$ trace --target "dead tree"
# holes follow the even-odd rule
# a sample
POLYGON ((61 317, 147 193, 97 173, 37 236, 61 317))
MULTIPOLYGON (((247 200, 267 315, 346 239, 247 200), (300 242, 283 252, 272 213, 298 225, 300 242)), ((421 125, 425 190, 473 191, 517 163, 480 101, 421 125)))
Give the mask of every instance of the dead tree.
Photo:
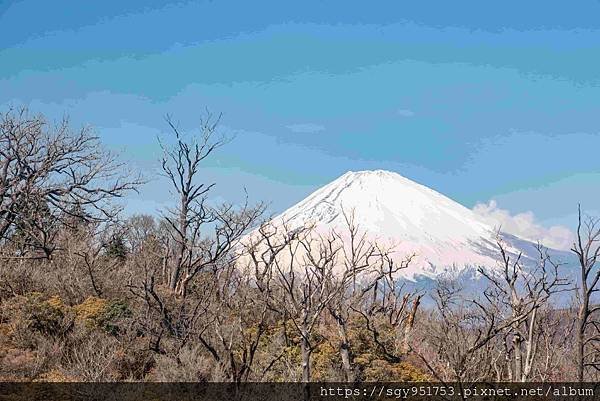
MULTIPOLYGON (((64 119, 54 127, 50 127, 42 116, 31 116, 25 108, 18 111, 10 110, 0 116, 0 242, 10 242, 16 234, 27 238, 29 244, 42 251, 41 257, 49 257, 54 250, 51 242, 56 231, 56 224, 66 224, 69 218, 78 218, 93 222, 102 222, 114 219, 120 209, 112 202, 141 184, 140 178, 131 178, 122 164, 118 162, 116 156, 102 149, 97 138, 88 127, 75 132, 70 128, 68 120, 64 119)), ((40 257, 38 252, 34 257, 40 257)))
POLYGON ((504 366, 509 368, 508 378, 517 381, 528 380, 534 367, 538 339, 542 330, 539 326, 539 313, 551 295, 559 291, 566 290, 566 282, 558 276, 558 264, 552 261, 541 247, 538 265, 529 271, 524 271, 519 254, 509 254, 504 244, 499 242, 501 268, 496 272, 480 269, 481 273, 489 284, 481 299, 469 299, 459 283, 460 277, 440 278, 433 296, 436 306, 426 325, 427 332, 421 339, 424 344, 416 349, 416 353, 436 379, 442 381, 471 382, 494 379, 506 380, 504 366), (506 357, 506 362, 502 362, 502 356, 506 357))
MULTIPOLYGON (((262 211, 262 207, 251 208, 246 205, 239 209, 235 209, 231 206, 225 206, 214 211, 218 218, 213 227, 213 237, 206 237, 187 252, 195 264, 190 266, 195 270, 183 270, 181 291, 174 294, 169 286, 161 285, 165 264, 159 263, 160 258, 168 265, 168 261, 164 252, 153 250, 149 258, 141 256, 133 260, 139 273, 132 276, 128 285, 131 292, 146 303, 149 316, 146 320, 157 322, 150 329, 154 338, 150 348, 157 352, 163 352, 159 344, 166 333, 173 339, 176 346, 170 350, 178 353, 190 340, 199 341, 220 364, 221 358, 204 334, 211 330, 221 316, 217 310, 227 292, 235 285, 241 288, 240 279, 232 269, 241 255, 236 251, 239 246, 238 239, 262 211)), ((166 238, 171 238, 172 234, 167 234, 166 238)))
POLYGON ((336 234, 342 244, 339 261, 339 268, 336 274, 334 285, 338 287, 337 291, 339 295, 334 298, 328 306, 328 311, 335 321, 338 329, 339 337, 339 349, 345 380, 352 383, 355 379, 355 370, 349 334, 349 325, 353 312, 353 308, 357 308, 365 296, 375 284, 378 274, 375 270, 375 263, 379 256, 379 250, 376 245, 368 241, 365 233, 361 231, 359 226, 356 222, 354 212, 349 213, 343 212, 346 227, 336 234))
POLYGON ((536 335, 538 362, 534 366, 532 374, 532 380, 541 382, 565 380, 567 378, 572 376, 572 365, 564 363, 572 359, 575 320, 571 317, 571 311, 567 309, 554 308, 549 304, 545 307, 540 309, 538 315, 539 329, 536 335))
POLYGON ((202 313, 192 326, 192 333, 190 340, 199 342, 211 357, 228 380, 237 383, 247 381, 251 374, 260 341, 268 328, 273 313, 266 298, 270 296, 269 281, 263 281, 262 286, 257 286, 253 276, 244 269, 239 269, 237 263, 232 263, 215 273, 207 275, 205 294, 209 294, 204 300, 200 309, 202 313))
POLYGON ((169 179, 178 203, 177 207, 165 217, 171 226, 174 240, 176 244, 175 259, 172 264, 168 280, 168 286, 174 292, 184 292, 181 276, 184 270, 192 270, 199 260, 193 259, 193 251, 201 227, 212 220, 212 216, 205 203, 205 196, 214 185, 197 182, 200 171, 200 163, 210 155, 215 149, 224 144, 223 137, 216 138, 216 130, 220 118, 213 120, 210 114, 201 122, 199 139, 193 138, 187 141, 173 121, 167 115, 167 121, 175 137, 176 144, 169 146, 159 141, 164 154, 161 160, 161 164, 164 175, 169 179))
POLYGON ((158 225, 154 217, 150 215, 134 215, 125 222, 125 233, 126 241, 132 253, 140 252, 143 248, 146 242, 151 241, 155 241, 159 238, 158 225))
POLYGON ((275 261, 291 242, 295 241, 300 234, 300 230, 293 231, 285 235, 278 235, 276 230, 267 222, 261 226, 241 244, 240 250, 241 254, 236 263, 224 271, 224 278, 215 295, 216 314, 213 329, 219 346, 213 349, 221 349, 224 355, 222 362, 231 379, 236 382, 248 381, 251 373, 255 373, 257 377, 263 377, 281 357, 284 351, 278 355, 272 355, 269 363, 259 372, 252 372, 261 339, 279 316, 277 309, 273 307, 273 300, 275 295, 274 282, 275 261))
MULTIPOLYGON (((302 377, 302 382, 309 382, 311 378, 311 355, 317 346, 314 336, 316 328, 320 318, 334 297, 338 295, 338 288, 334 284, 334 270, 341 247, 335 235, 320 235, 307 228, 301 228, 290 231, 284 228, 280 235, 287 236, 294 235, 294 240, 286 242, 284 249, 280 251, 273 261, 273 280, 276 287, 272 301, 274 307, 291 322, 292 329, 297 333, 300 338, 302 377)), ((274 255, 274 248, 268 252, 274 255)))
POLYGON ((362 318, 376 348, 385 360, 392 363, 397 363, 401 362, 410 349, 410 339, 416 316, 423 294, 405 291, 399 272, 408 268, 415 255, 410 255, 399 261, 394 256, 392 250, 387 250, 377 247, 377 261, 373 270, 370 274, 366 283, 362 289, 359 297, 360 301, 357 305, 352 305, 352 310, 362 318), (383 333, 390 330, 394 333, 393 341, 384 341, 383 333))
POLYGON ((240 342, 249 339, 235 332, 245 326, 244 319, 253 315, 243 315, 234 305, 244 306, 249 304, 240 301, 240 295, 245 294, 248 277, 240 274, 234 267, 242 255, 240 240, 263 212, 265 205, 250 206, 247 201, 239 207, 229 204, 210 206, 206 201, 207 192, 213 185, 198 183, 201 162, 223 143, 220 139, 213 143, 212 136, 216 129, 216 124, 209 116, 202 125, 202 134, 198 143, 194 138, 186 140, 175 125, 168 120, 176 139, 175 145, 171 147, 161 144, 165 153, 162 163, 163 172, 169 178, 178 200, 178 205, 174 210, 170 210, 159 223, 156 238, 142 242, 142 246, 151 246, 151 258, 140 257, 134 260, 138 273, 132 276, 128 286, 131 292, 146 303, 148 316, 143 323, 151 338, 150 348, 156 352, 176 356, 191 341, 200 343, 213 358, 219 367, 224 369, 229 379, 236 381, 245 380, 248 376, 257 341, 253 341, 251 346, 241 348, 240 342), (237 351, 245 353, 239 361, 237 351), (227 320, 237 315, 237 321, 227 320))
MULTIPOLYGON (((293 330, 299 335, 302 361, 302 380, 308 382, 311 377, 311 354, 318 345, 314 333, 323 313, 327 310, 334 319, 339 335, 339 352, 346 381, 356 380, 349 331, 349 325, 352 317, 364 312, 364 307, 374 295, 378 302, 364 315, 377 341, 379 333, 379 319, 382 312, 393 321, 400 337, 413 329, 408 316, 416 311, 417 302, 411 312, 410 308, 403 309, 397 294, 396 273, 409 265, 410 257, 397 265, 385 250, 369 241, 356 223, 352 213, 344 213, 346 228, 320 235, 313 227, 303 227, 293 230, 286 226, 285 222, 278 228, 271 224, 261 227, 259 233, 262 238, 263 259, 267 257, 272 268, 267 270, 274 276, 275 287, 273 306, 290 322, 293 330)), ((265 276, 264 272, 257 276, 265 276)))
POLYGON ((541 244, 537 244, 538 260, 529 266, 524 266, 521 252, 511 255, 507 246, 499 236, 496 241, 500 257, 498 274, 479 268, 479 272, 487 281, 489 286, 484 293, 485 302, 472 301, 483 310, 490 311, 495 314, 500 327, 504 327, 507 353, 506 357, 509 361, 507 371, 509 380, 524 382, 530 380, 538 351, 538 337, 541 330, 539 326, 539 316, 541 308, 545 306, 552 295, 567 290, 568 281, 561 277, 559 273, 560 264, 555 261, 549 256, 547 251, 541 244))
POLYGON ((600 220, 592 217, 583 218, 580 206, 578 212, 578 223, 575 243, 572 248, 578 259, 580 271, 580 276, 577 291, 578 304, 576 334, 576 345, 577 379, 580 383, 584 380, 586 369, 590 368, 600 371, 600 321, 597 315, 600 310, 600 305, 594 303, 593 296, 600 291, 598 284, 600 277, 600 270, 596 265, 600 252, 600 220))
POLYGON ((219 259, 225 257, 240 238, 262 213, 264 206, 250 207, 246 203, 240 212, 235 210, 232 205, 224 205, 219 208, 213 208, 207 205, 206 196, 214 184, 198 183, 201 162, 207 158, 213 151, 225 143, 225 139, 217 134, 217 126, 220 118, 214 118, 209 114, 201 121, 200 136, 187 140, 168 116, 167 121, 175 136, 175 143, 172 147, 160 142, 164 153, 161 163, 163 173, 169 180, 177 198, 177 207, 166 214, 165 218, 169 225, 174 247, 173 258, 169 261, 167 283, 172 292, 184 297, 190 283, 198 273, 211 266, 215 265, 219 259), (203 238, 203 231, 209 223, 217 226, 211 239, 203 238))
POLYGON ((99 297, 103 296, 104 292, 104 285, 110 285, 110 281, 107 276, 118 266, 122 265, 123 260, 120 255, 111 254, 111 242, 116 238, 120 238, 124 235, 125 227, 117 223, 108 225, 90 224, 87 228, 86 232, 79 232, 78 235, 69 235, 61 240, 66 242, 67 254, 69 258, 76 257, 73 265, 84 270, 95 295, 99 297), (104 277, 104 281, 108 283, 103 283, 100 277, 104 277))
MULTIPOLYGON (((290 242, 296 238, 294 234, 283 237, 275 237, 268 224, 264 224, 236 247, 234 256, 220 269, 204 273, 206 286, 203 287, 202 307, 198 309, 202 312, 200 318, 196 319, 192 327, 191 339, 199 342, 223 372, 228 380, 238 383, 248 381, 252 374, 260 342, 272 323, 276 320, 277 312, 272 303, 273 295, 273 275, 274 261, 290 242)), ((259 375, 264 375, 274 364, 269 364, 259 375)))
POLYGON ((418 356, 436 380, 443 382, 452 381, 460 383, 465 382, 474 382, 488 378, 493 369, 494 363, 493 356, 491 352, 492 342, 501 330, 494 314, 490 311, 482 311, 466 298, 459 277, 438 277, 432 296, 436 306, 424 319, 424 330, 421 334, 420 343, 413 348, 413 352, 418 356))

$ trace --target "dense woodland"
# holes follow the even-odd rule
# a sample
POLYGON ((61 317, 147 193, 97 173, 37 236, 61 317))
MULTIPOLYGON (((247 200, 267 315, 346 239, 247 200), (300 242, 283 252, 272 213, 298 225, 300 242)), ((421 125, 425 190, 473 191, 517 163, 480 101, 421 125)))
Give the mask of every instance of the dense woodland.
POLYGON ((208 201, 216 188, 203 180, 202 164, 214 151, 225 152, 227 139, 220 135, 218 117, 206 115, 195 133, 185 134, 167 117, 162 141, 161 178, 170 185, 174 207, 157 215, 124 216, 119 208, 124 196, 155 177, 140 177, 101 145, 91 129, 70 127, 68 120, 52 123, 26 110, 8 110, 0 115, 0 381, 411 381, 578 381, 598 381, 600 365, 600 325, 594 293, 600 290, 596 261, 599 253, 600 222, 580 211, 577 238, 572 250, 578 261, 576 283, 564 278, 562 261, 552 259, 540 244, 536 267, 525 269, 519 253, 509 252, 501 237, 496 238, 501 275, 479 269, 488 288, 477 297, 465 294, 460 278, 442 277, 431 292, 408 291, 399 278, 401 270, 411 265, 413 255, 398 258, 393 249, 369 242, 348 210, 346 232, 319 233, 311 227, 287 230, 285 224, 274 224, 265 213, 265 204, 217 205, 208 201), (553 308, 552 295, 569 293, 570 305, 553 308))

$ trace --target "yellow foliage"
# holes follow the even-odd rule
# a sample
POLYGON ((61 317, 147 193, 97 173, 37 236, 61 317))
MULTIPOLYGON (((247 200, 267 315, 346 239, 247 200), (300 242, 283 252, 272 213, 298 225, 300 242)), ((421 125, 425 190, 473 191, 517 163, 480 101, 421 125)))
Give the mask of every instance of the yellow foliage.
POLYGON ((89 297, 82 303, 73 307, 73 310, 78 318, 82 320, 87 320, 96 321, 102 314, 106 309, 108 305, 108 301, 104 299, 95 297, 89 297))
POLYGON ((388 381, 411 382, 428 381, 432 379, 427 375, 415 367, 405 362, 396 363, 392 363, 382 360, 373 360, 370 364, 364 371, 364 381, 388 381))
POLYGON ((67 307, 59 296, 52 296, 45 302, 51 307, 60 310, 64 312, 64 311, 69 308, 67 307))
POLYGON ((11 298, 3 306, 4 313, 10 317, 7 322, 11 331, 9 334, 14 337, 31 330, 47 334, 56 334, 61 331, 62 326, 66 313, 66 308, 57 306, 62 303, 58 297, 48 299, 42 294, 38 292, 32 292, 22 296, 16 296, 11 298))
POLYGON ((313 380, 322 381, 330 379, 332 370, 335 365, 339 364, 340 358, 338 350, 328 342, 325 342, 318 347, 312 354, 312 372, 313 380))

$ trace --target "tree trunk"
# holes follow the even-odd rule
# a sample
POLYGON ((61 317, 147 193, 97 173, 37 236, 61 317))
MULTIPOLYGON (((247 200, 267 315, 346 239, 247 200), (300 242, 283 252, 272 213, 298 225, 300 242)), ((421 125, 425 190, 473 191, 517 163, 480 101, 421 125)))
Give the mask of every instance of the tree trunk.
POLYGON ((537 323, 537 307, 532 310, 529 327, 527 340, 525 341, 526 347, 525 358, 524 362, 523 367, 521 382, 525 382, 528 381, 533 365, 536 355, 537 345, 534 339, 535 330, 537 323))
POLYGON ((345 341, 340 344, 340 351, 342 362, 346 382, 354 382, 355 379, 354 374, 352 367, 351 359, 349 349, 349 344, 345 341))
POLYGON ((520 334, 515 333, 513 337, 514 359, 514 376, 515 380, 520 381, 522 377, 522 352, 521 348, 522 340, 520 334))
MULTIPOLYGON (((522 375, 522 347, 523 339, 519 331, 520 322, 515 320, 512 324, 512 329, 513 335, 512 339, 513 347, 514 381, 521 381, 522 375)), ((515 299, 517 298, 513 289, 512 303, 513 309, 513 313, 512 315, 513 319, 520 314, 521 307, 519 303, 515 303, 515 299)))
POLYGON ((585 328, 586 322, 587 300, 584 300, 580 306, 578 312, 577 326, 576 337, 576 345, 577 379, 578 382, 584 382, 584 362, 585 328))
POLYGON ((580 383, 584 381, 585 359, 585 331, 587 323, 590 299, 588 289, 587 275, 588 269, 586 263, 582 260, 580 260, 581 268, 581 284, 579 289, 581 302, 578 310, 577 321, 576 344, 577 380, 580 383))
POLYGON ((345 379, 348 382, 354 382, 355 378, 351 357, 350 350, 350 345, 345 324, 339 322, 339 329, 341 337, 340 346, 340 354, 342 362, 342 366, 344 371, 345 379))
POLYGON ((310 358, 312 350, 311 351, 310 345, 308 339, 308 333, 304 332, 303 331, 301 341, 301 347, 302 369, 302 381, 306 383, 310 382, 310 358))
POLYGON ((169 280, 169 287, 172 292, 175 292, 177 288, 177 284, 179 280, 181 262, 181 258, 178 256, 173 267, 169 280))
POLYGON ((403 338, 402 349, 403 354, 407 354, 410 350, 410 342, 413 326, 414 328, 415 319, 421 299, 420 295, 414 299, 411 311, 406 321, 403 338))
POLYGON ((179 232, 178 232, 177 256, 169 280, 169 287, 172 292, 176 292, 179 282, 183 262, 187 248, 187 217, 189 210, 189 203, 186 196, 182 194, 180 205, 178 227, 179 232))
POLYGON ((347 322, 341 311, 336 311, 338 312, 332 310, 331 313, 335 320, 337 324, 338 330, 340 337, 339 349, 345 380, 347 382, 353 382, 355 378, 350 350, 350 343, 347 332, 347 322))

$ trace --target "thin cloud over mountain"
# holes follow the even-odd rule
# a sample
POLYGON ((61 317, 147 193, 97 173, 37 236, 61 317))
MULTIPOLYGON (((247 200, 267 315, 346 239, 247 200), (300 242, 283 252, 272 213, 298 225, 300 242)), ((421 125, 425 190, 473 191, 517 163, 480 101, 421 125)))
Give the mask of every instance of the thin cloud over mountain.
POLYGON ((536 218, 533 212, 529 211, 512 215, 510 211, 500 208, 495 200, 491 200, 487 203, 477 203, 472 210, 487 222, 494 225, 503 231, 531 241, 539 241, 545 246, 561 250, 569 250, 573 243, 574 238, 574 234, 569 228, 560 225, 556 225, 549 227, 545 227, 536 221, 536 218))

